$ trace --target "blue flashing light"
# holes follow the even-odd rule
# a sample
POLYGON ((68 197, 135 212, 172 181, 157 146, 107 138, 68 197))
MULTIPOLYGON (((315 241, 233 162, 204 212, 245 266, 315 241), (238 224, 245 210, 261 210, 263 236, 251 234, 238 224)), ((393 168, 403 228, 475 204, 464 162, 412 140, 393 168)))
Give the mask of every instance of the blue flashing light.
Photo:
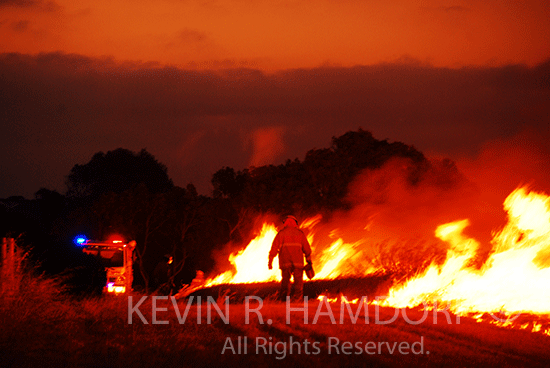
POLYGON ((80 235, 76 237, 75 236, 74 243, 79 246, 83 246, 86 243, 87 239, 85 236, 80 235))

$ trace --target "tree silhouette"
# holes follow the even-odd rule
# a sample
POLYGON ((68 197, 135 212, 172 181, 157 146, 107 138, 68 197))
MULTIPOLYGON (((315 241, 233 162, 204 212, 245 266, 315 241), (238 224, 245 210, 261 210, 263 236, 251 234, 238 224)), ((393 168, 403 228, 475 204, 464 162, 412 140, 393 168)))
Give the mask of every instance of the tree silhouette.
MULTIPOLYGON (((172 275, 176 284, 194 278, 196 269, 208 272, 214 268, 214 256, 227 244, 247 244, 256 226, 254 220, 265 215, 293 213, 301 218, 319 214, 330 216, 335 211, 350 209, 353 205, 348 192, 350 186, 359 176, 384 166, 403 179, 411 186, 426 185, 448 191, 465 180, 452 160, 431 161, 412 146, 402 143, 375 139, 370 132, 360 129, 332 138, 331 147, 309 150, 303 161, 289 159, 284 164, 245 168, 239 171, 229 167, 223 167, 212 175, 213 197, 199 195, 192 183, 182 188, 173 185, 166 168, 144 149, 137 153, 121 148, 105 153, 97 152, 88 163, 74 166, 67 177, 67 196, 42 188, 31 201, 15 197, 0 201, 0 231, 3 235, 26 233, 27 240, 40 245, 34 248, 41 260, 49 259, 52 270, 77 265, 72 238, 80 232, 96 240, 103 240, 115 232, 127 240, 136 240, 136 286, 141 285, 148 292, 152 286, 150 282, 155 265, 168 252, 174 258, 174 271, 172 275), (386 164, 398 161, 396 168, 386 164)), ((377 188, 370 183, 366 193, 377 193, 377 188)), ((367 201, 376 201, 378 197, 374 196, 367 201)))
POLYGON ((150 193, 161 193, 170 190, 173 186, 172 180, 167 176, 167 168, 156 160, 151 154, 144 149, 136 154, 126 149, 119 148, 105 153, 97 152, 87 164, 74 166, 67 178, 68 197, 81 199, 88 198, 93 200, 97 199, 103 194, 111 192, 120 193, 133 188, 143 182, 150 193))
POLYGON ((430 163, 421 152, 412 147, 400 142, 391 143, 386 140, 376 140, 369 131, 358 129, 333 138, 331 148, 309 150, 303 162, 297 159, 288 161, 282 165, 267 165, 259 167, 251 167, 238 172, 228 166, 217 171, 212 178, 214 197, 230 199, 234 207, 239 209, 246 208, 259 212, 286 213, 292 212, 297 214, 308 215, 348 208, 350 204, 345 201, 349 185, 363 169, 378 169, 392 158, 405 158, 411 162, 407 178, 411 185, 418 183, 431 169, 430 163))
POLYGON ((234 198, 238 196, 242 191, 247 180, 247 176, 245 172, 240 172, 236 173, 234 169, 230 167, 224 167, 213 174, 211 182, 213 186, 213 194, 215 198, 221 197, 226 198, 234 198))

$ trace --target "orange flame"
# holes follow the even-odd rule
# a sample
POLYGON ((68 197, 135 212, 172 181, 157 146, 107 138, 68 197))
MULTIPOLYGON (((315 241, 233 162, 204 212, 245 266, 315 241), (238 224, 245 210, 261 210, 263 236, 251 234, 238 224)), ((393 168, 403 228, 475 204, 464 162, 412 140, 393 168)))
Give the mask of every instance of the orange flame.
POLYGON ((504 203, 504 207, 508 214, 508 223, 492 240, 494 252, 479 270, 468 267, 468 262, 475 256, 478 245, 476 241, 463 236, 462 231, 469 223, 467 219, 439 226, 435 235, 451 245, 446 261, 440 268, 432 264, 423 274, 390 290, 390 297, 384 301, 394 307, 412 307, 424 302, 443 301, 452 302, 451 310, 455 312, 471 311, 494 312, 527 312, 541 314, 550 312, 550 290, 548 286, 550 279, 550 271, 548 257, 550 250, 550 197, 539 193, 528 193, 526 188, 518 188, 508 196, 504 203))
MULTIPOLYGON (((433 263, 420 274, 390 289, 388 298, 378 303, 395 307, 414 307, 424 303, 443 305, 450 302, 450 310, 456 313, 481 313, 476 317, 479 321, 484 312, 512 313, 525 312, 540 314, 550 313, 550 206, 550 197, 541 193, 530 192, 525 188, 518 188, 505 199, 504 208, 508 214, 508 222, 502 230, 494 234, 492 242, 493 252, 481 267, 473 266, 480 244, 475 240, 464 235, 463 231, 471 223, 466 219, 440 225, 435 229, 434 236, 449 245, 445 262, 438 265, 433 263)), ((374 242, 366 232, 362 239, 347 243, 339 234, 341 230, 333 229, 328 236, 328 244, 322 244, 327 239, 315 239, 321 218, 317 216, 303 222, 302 227, 307 234, 313 249, 314 265, 317 272, 316 279, 329 279, 352 276, 366 276, 380 270, 373 262, 373 248, 364 245, 374 242)), ((267 257, 277 230, 273 224, 264 224, 261 233, 242 251, 231 255, 230 260, 236 271, 229 271, 207 281, 207 286, 224 283, 243 283, 273 281, 280 279, 279 270, 267 270, 267 257)), ((532 329, 541 328, 534 323, 532 329)))
MULTIPOLYGON (((347 243, 335 235, 336 231, 331 232, 332 244, 323 248, 323 244, 315 243, 315 229, 322 217, 319 215, 302 221, 301 227, 307 233, 307 237, 312 247, 313 261, 316 272, 315 279, 333 279, 337 277, 365 275, 375 271, 375 267, 364 261, 365 256, 359 248, 366 239, 352 243, 347 243)), ((277 267, 278 261, 277 257, 273 261, 274 269, 268 270, 267 265, 269 252, 273 241, 277 233, 276 227, 272 224, 264 223, 258 236, 249 243, 244 250, 231 254, 229 260, 236 271, 229 270, 213 278, 207 280, 205 286, 211 286, 221 284, 252 283, 274 281, 280 280, 280 272, 277 267)))
MULTIPOLYGON (((227 284, 244 283, 273 281, 277 280, 278 274, 277 269, 269 270, 267 266, 269 252, 273 241, 278 231, 273 224, 264 224, 258 236, 250 242, 244 250, 230 255, 229 260, 236 270, 236 272, 228 271, 212 279, 207 280, 205 286, 209 286, 227 283, 227 284)), ((278 261, 277 256, 274 260, 274 266, 278 261)))

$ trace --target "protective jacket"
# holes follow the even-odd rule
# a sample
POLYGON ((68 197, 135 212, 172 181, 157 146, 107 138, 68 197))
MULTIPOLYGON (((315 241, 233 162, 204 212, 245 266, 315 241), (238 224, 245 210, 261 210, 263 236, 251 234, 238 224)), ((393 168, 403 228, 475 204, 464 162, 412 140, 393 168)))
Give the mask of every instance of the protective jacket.
POLYGON ((304 255, 309 263, 311 260, 311 247, 305 235, 298 227, 290 226, 285 226, 276 236, 273 242, 269 255, 269 263, 271 263, 275 256, 279 256, 279 269, 294 268, 304 268, 304 255))

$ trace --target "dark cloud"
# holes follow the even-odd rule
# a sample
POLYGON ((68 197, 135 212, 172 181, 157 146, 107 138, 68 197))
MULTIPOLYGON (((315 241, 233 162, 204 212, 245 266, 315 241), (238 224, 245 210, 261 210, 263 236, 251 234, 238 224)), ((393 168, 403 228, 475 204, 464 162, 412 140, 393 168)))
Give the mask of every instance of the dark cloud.
POLYGON ((7 112, 0 115, 0 162, 3 179, 0 185, 0 197, 22 194, 28 197, 42 186, 63 191, 64 178, 74 164, 88 162, 94 153, 122 147, 136 151, 145 148, 168 166, 169 174, 179 186, 193 181, 203 193, 208 193, 210 176, 223 165, 241 169, 251 164, 280 163, 287 159, 302 158, 309 149, 327 147, 331 137, 359 127, 372 131, 376 138, 403 141, 429 153, 453 158, 474 157, 491 141, 510 139, 527 130, 546 138, 549 134, 550 62, 531 68, 519 65, 490 68, 445 69, 412 63, 388 64, 347 68, 333 67, 291 70, 268 74, 253 69, 236 69, 224 71, 206 71, 184 70, 151 64, 119 63, 109 59, 95 59, 82 56, 53 53, 34 56, 11 54, 0 55, 0 110, 7 112))
POLYGON ((5 7, 31 8, 34 8, 45 11, 57 11, 61 9, 60 5, 53 1, 33 0, 0 0, 0 8, 5 7))
POLYGON ((0 7, 4 6, 25 7, 29 7, 34 6, 41 2, 38 0, 0 0, 0 7))

